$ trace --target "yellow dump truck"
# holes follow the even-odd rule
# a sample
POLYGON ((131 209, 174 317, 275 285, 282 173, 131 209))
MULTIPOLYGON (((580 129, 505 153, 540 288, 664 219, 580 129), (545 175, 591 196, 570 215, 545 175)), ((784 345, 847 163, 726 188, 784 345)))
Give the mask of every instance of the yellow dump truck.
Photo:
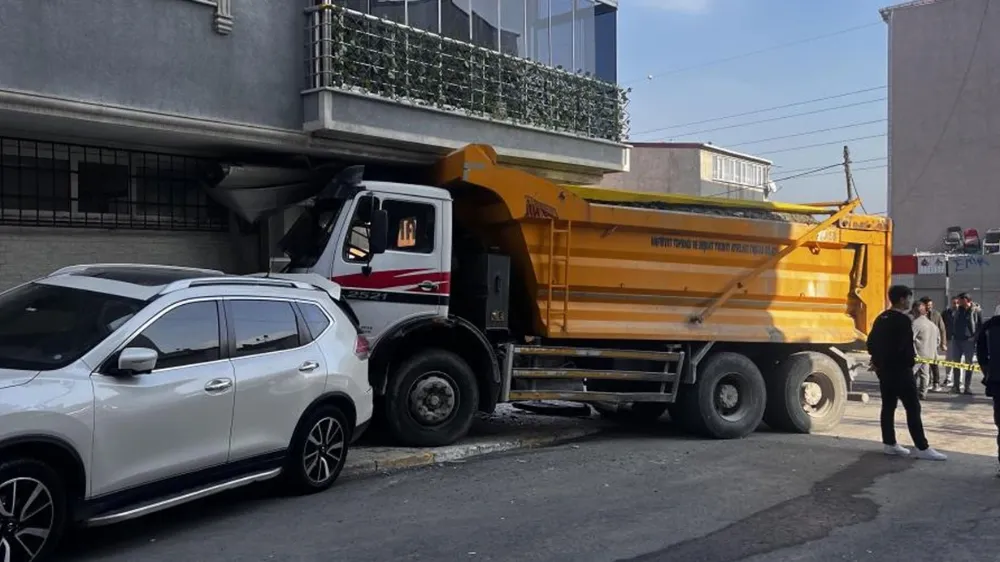
POLYGON ((560 184, 500 164, 489 146, 470 145, 440 160, 428 185, 366 181, 360 166, 344 170, 315 198, 280 244, 290 259, 287 272, 318 272, 341 284, 362 332, 372 340, 370 377, 387 427, 402 445, 427 446, 451 443, 466 433, 477 410, 492 411, 498 402, 554 399, 602 404, 627 404, 630 417, 653 420, 666 412, 691 431, 717 438, 743 438, 763 421, 775 428, 796 432, 827 431, 841 420, 846 404, 851 371, 844 350, 861 341, 884 304, 890 272, 890 221, 853 213, 859 201, 797 205, 629 192, 560 184))

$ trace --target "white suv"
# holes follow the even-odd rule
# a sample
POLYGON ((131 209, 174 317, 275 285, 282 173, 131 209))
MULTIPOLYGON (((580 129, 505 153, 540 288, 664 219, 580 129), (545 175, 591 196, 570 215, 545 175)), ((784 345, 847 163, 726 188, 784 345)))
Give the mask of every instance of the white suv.
POLYGON ((310 493, 330 487, 345 464, 347 448, 371 420, 373 405, 367 370, 368 341, 358 333, 356 316, 340 298, 339 286, 316 275, 227 276, 218 271, 142 265, 82 265, 61 269, 51 275, 0 294, 0 562, 38 561, 51 552, 67 524, 104 525, 138 517, 252 482, 281 478, 294 493, 310 493))

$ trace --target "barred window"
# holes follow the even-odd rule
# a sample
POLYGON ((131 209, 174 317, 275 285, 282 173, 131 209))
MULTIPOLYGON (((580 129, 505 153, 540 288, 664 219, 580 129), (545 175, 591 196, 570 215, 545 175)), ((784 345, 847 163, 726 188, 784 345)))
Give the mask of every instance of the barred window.
POLYGON ((218 231, 226 229, 228 212, 209 198, 199 182, 210 161, 192 157, 16 139, 0 138, 0 223, 33 225, 174 230, 218 231))

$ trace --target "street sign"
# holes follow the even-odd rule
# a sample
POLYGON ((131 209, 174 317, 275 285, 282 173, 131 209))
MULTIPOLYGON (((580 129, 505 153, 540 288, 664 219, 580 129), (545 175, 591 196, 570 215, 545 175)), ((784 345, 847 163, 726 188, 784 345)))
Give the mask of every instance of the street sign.
POLYGON ((922 255, 917 257, 917 275, 943 275, 947 273, 947 258, 940 255, 922 255))

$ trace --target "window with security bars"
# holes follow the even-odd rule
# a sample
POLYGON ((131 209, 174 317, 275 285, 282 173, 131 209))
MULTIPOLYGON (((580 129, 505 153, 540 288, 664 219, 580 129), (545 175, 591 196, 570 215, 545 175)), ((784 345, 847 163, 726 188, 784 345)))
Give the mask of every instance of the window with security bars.
POLYGON ((26 140, 0 138, 0 223, 47 226, 123 228, 166 230, 219 231, 226 229, 228 213, 223 207, 209 198, 199 183, 210 161, 192 157, 26 140))

